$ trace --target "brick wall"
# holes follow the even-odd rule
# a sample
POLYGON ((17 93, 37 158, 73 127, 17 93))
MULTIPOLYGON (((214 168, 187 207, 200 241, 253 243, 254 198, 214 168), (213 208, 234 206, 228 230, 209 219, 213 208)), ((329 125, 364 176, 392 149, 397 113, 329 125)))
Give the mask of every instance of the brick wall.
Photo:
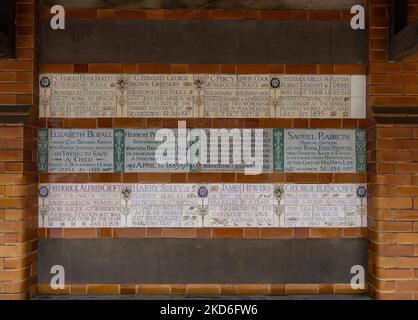
POLYGON ((36 159, 37 132, 36 125, 37 83, 36 34, 36 9, 34 0, 18 1, 16 3, 16 60, 0 60, 0 106, 31 105, 31 112, 24 122, 10 123, 0 122, 0 299, 26 299, 35 294, 37 290, 37 188, 36 159))
MULTIPOLYGON (((369 206, 368 210, 369 240, 369 287, 371 295, 377 299, 418 299, 418 152, 418 124, 399 124, 389 118, 372 124, 368 134, 369 142, 368 148, 369 156, 369 206)), ((388 107, 394 115, 404 107, 418 107, 418 53, 413 54, 400 61, 389 63, 386 59, 387 55, 389 16, 389 0, 371 0, 369 11, 369 60, 369 104, 378 114, 381 107, 388 107)), ((416 21, 418 16, 418 0, 409 0, 409 23, 416 21)))

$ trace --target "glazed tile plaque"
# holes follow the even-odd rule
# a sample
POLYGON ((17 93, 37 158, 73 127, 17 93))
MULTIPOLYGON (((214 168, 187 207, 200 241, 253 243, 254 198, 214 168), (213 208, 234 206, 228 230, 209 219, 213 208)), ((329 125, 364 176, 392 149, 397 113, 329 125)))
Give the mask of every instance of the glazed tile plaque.
POLYGON ((118 75, 112 74, 49 74, 51 75, 40 76, 40 117, 64 117, 77 118, 82 117, 86 118, 103 117, 117 117, 121 112, 117 106, 126 95, 121 93, 122 89, 116 89, 123 87, 123 83, 118 75))
POLYGON ((358 227, 366 226, 366 212, 367 208, 366 189, 363 185, 349 184, 40 184, 39 189, 39 226, 49 228, 94 227, 244 227, 252 228, 265 227, 358 227))
POLYGON ((211 227, 269 227, 280 226, 280 222, 274 220, 274 203, 273 192, 274 186, 271 184, 219 184, 210 186, 208 198, 208 204, 209 214, 206 226, 211 227))
POLYGON ((327 129, 323 130, 309 129, 274 129, 274 171, 295 172, 366 172, 366 130, 341 130, 327 129))
POLYGON ((366 83, 364 75, 282 75, 267 74, 247 75, 225 74, 84 74, 41 74, 40 79, 40 117, 86 118, 107 117, 170 118, 191 118, 195 117, 206 118, 365 118, 366 94, 366 83))
POLYGON ((194 92, 193 75, 167 74, 141 74, 137 75, 127 75, 127 103, 122 106, 122 116, 131 117, 149 118, 156 117, 180 117, 189 118, 198 116, 196 107, 194 109, 194 92))
MULTIPOLYGON (((124 155, 125 161, 125 172, 190 172, 190 164, 179 164, 177 155, 178 151, 177 144, 168 150, 167 153, 169 155, 173 154, 175 156, 168 157, 169 164, 159 164, 156 160, 156 151, 161 142, 155 140, 156 133, 158 129, 124 129, 125 143, 124 155)), ((177 140, 179 136, 177 130, 173 132, 177 140)))
MULTIPOLYGON (((237 142, 238 148, 234 147, 234 137, 236 137, 231 129, 202 129, 206 137, 206 145, 208 156, 206 156, 206 163, 203 163, 203 158, 201 154, 200 159, 200 164, 192 168, 192 171, 201 172, 244 172, 245 168, 256 168, 263 172, 273 172, 273 129, 251 129, 251 136, 245 136, 242 130, 239 134, 237 142), (219 141, 215 144, 218 146, 218 155, 216 159, 217 163, 213 164, 209 155, 212 150, 212 141, 219 141), (221 130, 228 130, 227 136, 229 137, 229 143, 222 143, 222 139, 227 142, 224 137, 219 137, 222 134, 221 130), (227 154, 228 163, 222 162, 223 154, 227 154), (262 154, 262 159, 257 159, 256 155, 256 151, 262 154), (234 163, 234 157, 237 157, 238 164, 234 163), (225 151, 222 150, 222 145, 226 145, 225 151), (258 168, 258 161, 260 161, 260 168, 258 168)), ((199 142, 199 147, 202 148, 204 144, 201 138, 199 142)))
POLYGON ((321 227, 344 226, 348 227, 363 226, 366 224, 365 219, 366 211, 364 195, 365 195, 365 189, 356 185, 348 184, 314 184, 310 185, 300 184, 287 184, 283 186, 284 194, 284 209, 283 218, 285 227, 308 227, 312 226, 321 227))
POLYGON ((114 129, 39 129, 38 137, 39 137, 38 147, 39 169, 40 172, 55 172, 59 173, 66 172, 114 172, 114 129))
POLYGON ((196 204, 197 197, 197 190, 195 185, 187 184, 167 184, 163 185, 151 184, 136 184, 132 186, 132 198, 126 201, 126 210, 128 210, 128 222, 127 226, 136 227, 199 227, 198 212, 198 208, 196 204))

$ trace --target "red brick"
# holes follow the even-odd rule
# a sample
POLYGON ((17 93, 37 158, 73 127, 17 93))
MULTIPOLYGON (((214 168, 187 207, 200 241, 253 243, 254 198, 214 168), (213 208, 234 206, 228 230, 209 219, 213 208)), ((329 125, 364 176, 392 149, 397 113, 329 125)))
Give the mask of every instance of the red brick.
POLYGON ((374 73, 390 73, 399 72, 403 71, 403 64, 401 63, 371 63, 370 68, 371 72, 374 73))
POLYGON ((220 73, 221 67, 221 65, 219 64, 190 64, 188 67, 188 71, 189 73, 198 74, 200 73, 205 74, 205 73, 212 74, 220 73))
POLYGON ((261 74, 268 73, 269 71, 269 66, 264 64, 238 64, 237 67, 237 73, 240 74, 261 74))
POLYGON ((144 19, 146 18, 146 14, 144 10, 132 10, 118 9, 120 10, 116 10, 115 13, 116 18, 121 19, 144 19))
POLYGON ((97 18, 100 19, 114 19, 116 18, 116 14, 114 9, 98 9, 97 12, 97 18))
POLYGON ((212 231, 212 237, 215 238, 242 238, 244 237, 244 233, 242 228, 213 228, 212 231))
POLYGON ((292 20, 293 16, 293 12, 292 11, 282 10, 263 10, 261 13, 261 19, 266 20, 292 20))
POLYGON ((167 238, 196 238, 196 229, 194 228, 162 228, 162 237, 167 238))
POLYGON ((292 238, 294 235, 293 229, 291 228, 262 228, 261 231, 261 238, 268 239, 288 238, 292 238))
POLYGON ((139 285, 137 286, 137 290, 138 294, 145 295, 165 295, 170 293, 170 287, 169 285, 155 284, 145 284, 143 285, 139 285))
POLYGON ((72 64, 41 64, 40 67, 40 72, 43 73, 72 73, 74 70, 74 65, 72 64))
POLYGON ((87 287, 87 294, 96 295, 101 295, 101 294, 105 295, 120 294, 120 285, 110 284, 88 284, 87 287))
POLYGON ((117 238, 145 238, 146 230, 145 228, 115 228, 113 234, 114 237, 117 238))
POLYGON ((318 294, 319 292, 319 285, 317 284, 286 284, 285 287, 285 293, 289 295, 298 294, 318 294))
POLYGON ((291 65, 289 64, 285 66, 285 70, 286 74, 316 74, 317 72, 317 65, 301 64, 293 64, 291 65))
POLYGON ((337 228, 311 228, 310 231, 310 237, 313 238, 338 238, 340 233, 339 229, 337 228))
POLYGON ((122 71, 122 64, 112 63, 102 63, 98 64, 96 63, 92 63, 88 65, 88 69, 90 73, 121 73, 122 71))
POLYGON ((196 294, 203 295, 220 294, 221 292, 221 287, 220 285, 212 284, 188 284, 186 290, 187 294, 196 294))
POLYGON ((95 238, 96 236, 96 229, 92 228, 67 228, 63 229, 63 237, 66 238, 95 238))
POLYGON ((396 163, 395 166, 395 172, 398 173, 417 173, 418 171, 418 163, 396 163))
POLYGON ((213 10, 212 13, 212 19, 227 20, 239 20, 244 18, 244 12, 241 10, 213 10))
POLYGON ((309 17, 309 20, 323 20, 327 21, 332 20, 341 20, 342 16, 340 11, 336 11, 326 10, 328 11, 322 10, 313 10, 308 13, 309 17))
POLYGON ((352 75, 359 74, 365 74, 366 71, 364 65, 353 65, 337 64, 335 65, 334 66, 334 73, 337 74, 354 74, 352 75))

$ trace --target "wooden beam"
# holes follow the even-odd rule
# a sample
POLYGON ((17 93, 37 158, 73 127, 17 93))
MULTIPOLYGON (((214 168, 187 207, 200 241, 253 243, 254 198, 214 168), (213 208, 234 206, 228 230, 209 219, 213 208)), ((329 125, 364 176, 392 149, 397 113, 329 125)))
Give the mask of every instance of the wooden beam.
POLYGON ((13 59, 15 56, 15 0, 1 0, 0 3, 0 59, 13 59))
POLYGON ((418 51, 418 21, 409 25, 393 36, 391 37, 389 47, 389 60, 399 60, 414 52, 418 51))
POLYGON ((391 20, 390 25, 389 54, 389 60, 399 60, 412 53, 418 50, 418 21, 408 25, 408 0, 390 0, 390 16, 391 20))
POLYGON ((377 123, 394 124, 418 124, 418 107, 414 106, 371 106, 372 110, 374 113, 374 117, 377 123))
POLYGON ((0 123, 8 123, 12 122, 14 123, 18 122, 22 123, 26 120, 29 115, 31 109, 31 105, 0 105, 0 123))
POLYGON ((391 22, 390 27, 391 31, 391 35, 395 35, 396 34, 406 27, 407 23, 408 11, 408 1, 406 0, 391 0, 390 3, 390 12, 391 22))

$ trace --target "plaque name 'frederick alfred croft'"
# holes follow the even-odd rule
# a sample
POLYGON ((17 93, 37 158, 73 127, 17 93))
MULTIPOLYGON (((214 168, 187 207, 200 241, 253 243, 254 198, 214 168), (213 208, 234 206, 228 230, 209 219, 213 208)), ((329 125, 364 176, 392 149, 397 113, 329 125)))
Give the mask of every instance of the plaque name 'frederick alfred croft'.
POLYGON ((366 189, 363 185, 349 184, 144 184, 40 184, 39 189, 39 226, 49 228, 94 227, 250 227, 359 227, 366 226, 366 189))
POLYGON ((60 117, 83 118, 94 117, 187 118, 199 117, 214 118, 365 118, 366 94, 366 83, 364 75, 283 75, 265 74, 247 75, 225 74, 72 74, 41 74, 40 79, 40 117, 60 117))
POLYGON ((182 132, 172 128, 173 144, 164 143, 169 160, 164 165, 156 162, 156 151, 162 143, 155 139, 159 129, 40 129, 38 140, 38 167, 40 172, 62 173, 91 172, 243 172, 244 168, 253 167, 254 163, 249 164, 246 154, 259 152, 262 157, 252 159, 260 162, 260 172, 366 172, 366 130, 345 130, 277 129, 264 129, 250 130, 251 137, 243 140, 243 131, 236 129, 193 129, 196 135, 195 140, 187 138, 191 129, 182 132), (200 154, 198 163, 180 163, 178 160, 180 139, 187 150, 193 146, 196 153, 200 154), (224 154, 230 159, 222 159, 224 154), (207 156, 203 163, 203 154, 207 156), (218 141, 212 144, 212 140, 218 141), (204 135, 204 140, 200 141, 204 135))

